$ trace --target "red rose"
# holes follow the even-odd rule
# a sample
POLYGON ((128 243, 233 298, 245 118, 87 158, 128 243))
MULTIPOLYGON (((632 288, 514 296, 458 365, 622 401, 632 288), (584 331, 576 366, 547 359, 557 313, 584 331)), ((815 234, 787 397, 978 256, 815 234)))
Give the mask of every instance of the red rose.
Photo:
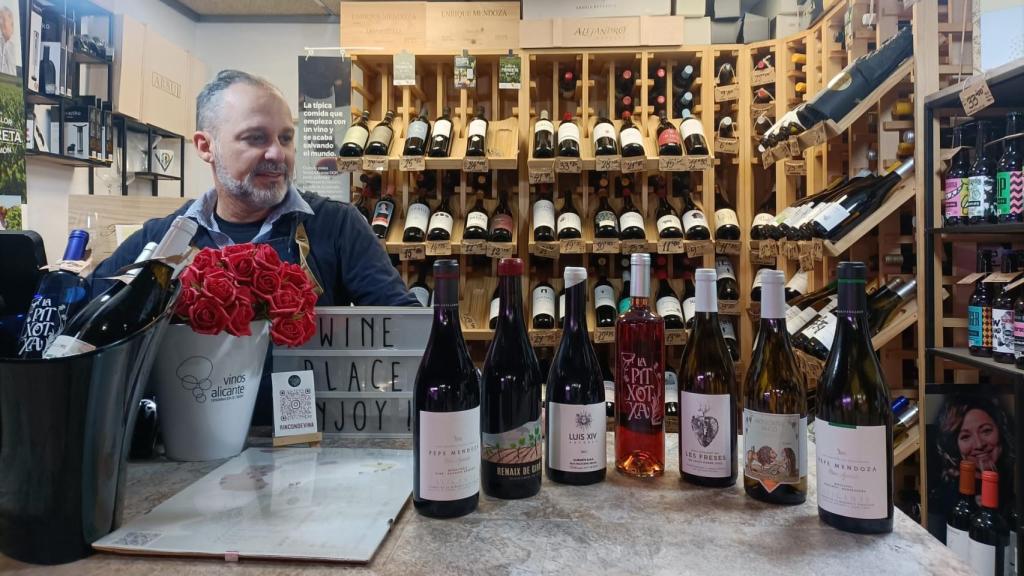
POLYGON ((194 267, 189 266, 179 275, 179 280, 182 286, 188 288, 197 289, 201 287, 204 275, 201 271, 197 271, 194 267))
POLYGON ((225 247, 222 251, 224 259, 234 255, 243 254, 253 256, 256 250, 256 246, 251 243, 244 243, 242 244, 236 244, 225 247))
POLYGON ((189 312, 189 323, 195 332, 202 334, 214 335, 218 334, 226 328, 229 320, 228 316, 221 304, 215 301, 208 299, 199 299, 191 308, 189 312))
POLYGON ((189 310, 199 298, 199 292, 195 289, 191 287, 184 287, 182 289, 175 306, 175 313, 182 318, 187 320, 189 317, 189 310))
POLYGON ((227 305, 231 303, 236 296, 237 289, 234 283, 226 273, 219 275, 211 275, 206 278, 203 283, 202 294, 211 298, 222 305, 227 305))
POLYGON ((258 244, 254 256, 255 262, 258 268, 265 270, 276 271, 280 268, 281 261, 276 251, 270 246, 266 244, 258 244))
POLYGON ((299 266, 294 264, 286 263, 283 267, 281 274, 281 280, 283 285, 290 285, 300 289, 305 289, 311 286, 310 280, 303 269, 299 266))
POLYGON ((255 300, 255 297, 250 288, 246 286, 238 286, 236 291, 235 302, 240 303, 244 301, 249 307, 252 307, 255 300))
POLYGON ((230 254, 225 253, 224 260, 227 266, 227 270, 231 272, 240 282, 250 283, 256 270, 256 265, 251 251, 242 252, 241 250, 230 254))
POLYGON ((316 304, 319 299, 316 293, 310 290, 304 293, 303 310, 311 313, 316 304))
POLYGON ((314 315, 311 311, 308 313, 303 315, 302 320, 303 325, 305 330, 305 337, 304 342, 312 338, 316 332, 317 328, 316 323, 314 319, 314 315))
POLYGON ((291 347, 297 347, 304 343, 308 338, 306 332, 306 327, 302 318, 297 319, 293 317, 280 317, 273 320, 271 328, 271 338, 276 345, 283 345, 291 347))
POLYGON ((250 323, 252 322, 254 315, 251 304, 237 299, 232 309, 228 312, 229 322, 226 329, 231 334, 235 336, 248 336, 252 335, 250 323))
POLYGON ((201 272, 217 265, 220 260, 222 255, 219 250, 210 248, 204 248, 196 254, 191 263, 190 267, 194 268, 197 272, 201 272))
POLYGON ((259 268, 255 273, 253 278, 252 289, 254 293, 260 298, 268 302, 272 302, 273 297, 280 287, 280 279, 276 272, 259 268))
POLYGON ((282 286, 282 289, 275 293, 271 301, 270 312, 271 316, 275 318, 283 316, 292 316, 299 313, 304 301, 299 292, 290 287, 282 286))

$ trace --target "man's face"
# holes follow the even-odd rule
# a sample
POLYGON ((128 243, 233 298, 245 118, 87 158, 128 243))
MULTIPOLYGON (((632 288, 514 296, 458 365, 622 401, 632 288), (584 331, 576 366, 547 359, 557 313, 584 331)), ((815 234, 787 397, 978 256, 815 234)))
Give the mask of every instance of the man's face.
POLYGON ((284 198, 291 180, 295 153, 294 142, 295 128, 288 105, 277 93, 257 86, 235 84, 223 92, 219 118, 211 137, 212 162, 218 186, 255 210, 272 207, 284 198))

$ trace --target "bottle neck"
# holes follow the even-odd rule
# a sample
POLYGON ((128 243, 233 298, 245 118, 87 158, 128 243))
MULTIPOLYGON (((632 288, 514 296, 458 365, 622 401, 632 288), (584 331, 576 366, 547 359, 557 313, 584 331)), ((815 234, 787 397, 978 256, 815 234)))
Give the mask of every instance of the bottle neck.
POLYGON ((873 349, 868 323, 865 286, 865 281, 857 279, 840 279, 838 287, 838 304, 834 312, 838 320, 837 332, 843 331, 845 327, 860 333, 868 349, 873 349))
MULTIPOLYGON (((1006 131, 1006 135, 1017 134, 1023 128, 1022 123, 1017 115, 1013 114, 1007 118, 1006 131)), ((1019 153, 1019 138, 1012 138, 1004 141, 1004 153, 1015 155, 1019 153)))
POLYGON ((981 505, 985 508, 993 510, 998 510, 999 494, 999 485, 998 480, 994 480, 984 479, 982 483, 982 492, 981 505))
POLYGON ((513 328, 521 326, 525 334, 525 322, 523 310, 521 280, 519 276, 501 276, 499 282, 500 313, 498 321, 499 333, 503 325, 513 328))
POLYGON ((649 264, 644 264, 632 263, 629 279, 627 279, 630 283, 630 296, 635 306, 639 303, 646 307, 650 292, 650 268, 649 264))
POLYGON ((586 314, 586 307, 587 291, 586 282, 580 282, 567 288, 565 292, 565 304, 567 311, 564 320, 564 331, 567 337, 571 335, 581 335, 586 338, 588 328, 586 314))
POLYGON ((458 291, 458 279, 438 277, 435 282, 434 301, 434 316, 432 334, 437 333, 452 335, 458 335, 461 339, 461 328, 459 316, 458 291))

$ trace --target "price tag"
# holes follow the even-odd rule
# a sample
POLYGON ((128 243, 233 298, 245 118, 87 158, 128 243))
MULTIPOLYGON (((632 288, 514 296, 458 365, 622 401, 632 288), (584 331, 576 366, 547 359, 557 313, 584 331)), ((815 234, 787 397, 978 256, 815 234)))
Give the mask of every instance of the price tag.
POLYGON ((416 84, 416 65, 415 56, 407 51, 404 50, 395 54, 393 58, 393 86, 412 86, 416 84))
POLYGON ((599 172, 616 172, 620 171, 620 158, 617 156, 597 156, 595 159, 595 170, 599 172))
POLYGON ((800 254, 799 247, 796 242, 788 241, 780 241, 780 247, 781 255, 788 259, 793 260, 798 258, 800 254))
POLYGON ((555 347, 559 342, 561 334, 559 330, 536 330, 529 332, 529 338, 533 346, 538 347, 555 347))
POLYGON ((774 83, 776 79, 776 69, 772 66, 767 68, 753 71, 751 78, 751 86, 757 86, 774 83))
POLYGON ((574 239, 564 239, 559 241, 559 251, 564 254, 581 254, 585 253, 585 241, 581 238, 576 238, 574 239))
POLYGON ((961 91, 959 96, 966 114, 972 116, 993 104, 995 100, 984 78, 979 76, 977 79, 969 80, 961 91))
POLYGON ((774 156, 770 149, 761 153, 761 162, 762 166, 766 169, 774 165, 775 161, 774 156))
POLYGON ((986 273, 980 273, 976 272, 969 275, 957 282, 957 285, 970 285, 975 283, 986 276, 986 273))
POLYGON ((558 243, 554 242, 538 242, 534 244, 532 253, 537 256, 547 258, 555 258, 558 253, 558 243))
POLYGON ((739 140, 738 138, 731 138, 716 136, 714 147, 716 152, 733 155, 738 154, 739 140))
POLYGON ((788 176, 805 176, 807 172, 806 162, 802 160, 789 160, 785 162, 785 174, 788 176))
POLYGON ((1010 272, 1006 273, 1000 272, 993 273, 984 278, 983 283, 1007 283, 1013 280, 1018 276, 1018 272, 1010 272))
POLYGON ((740 305, 739 301, 719 300, 719 314, 725 315, 738 316, 740 313, 740 305))
POLYGON ((715 250, 716 254, 731 255, 739 255, 741 252, 741 242, 736 240, 717 240, 715 243, 715 250))
POLYGON ((53 265, 40 267, 41 270, 45 269, 50 271, 61 270, 69 272, 76 275, 81 275, 83 271, 90 267, 91 263, 91 259, 86 260, 60 260, 53 265))
POLYGON ((593 242, 593 252, 601 254, 616 254, 620 253, 620 241, 617 239, 595 239, 593 242))
POLYGON ((686 345, 687 335, 686 330, 676 329, 665 331, 665 343, 670 346, 679 345, 686 345))
POLYGON ((814 266, 814 259, 812 253, 802 253, 799 257, 799 267, 800 271, 812 271, 814 266))
POLYGON ((488 171, 488 159, 485 157, 465 157, 463 163, 463 171, 470 173, 479 173, 488 171))
POLYGON ((824 252, 824 240, 816 238, 811 241, 811 251, 813 258, 817 261, 822 261, 824 252))
POLYGON ((685 251, 688 258, 695 258, 709 253, 713 253, 714 249, 713 241, 708 240, 698 240, 694 241, 685 241, 685 251))
POLYGON ((443 240, 439 241, 426 241, 425 253, 429 256, 448 256, 452 254, 450 240, 443 240))
POLYGON ((418 244, 414 245, 404 245, 400 247, 399 255, 401 261, 418 260, 423 260, 426 254, 426 250, 424 244, 418 244))
POLYGON ((425 158, 422 156, 402 156, 399 161, 399 170, 404 172, 419 171, 425 171, 425 158))
POLYGON ((608 343, 615 343, 615 329, 611 327, 600 327, 594 329, 594 342, 599 344, 608 343))
POLYGON ((388 157, 384 156, 364 156, 362 159, 362 169, 365 171, 373 171, 382 172, 387 170, 388 161, 388 157))
POLYGON ((829 137, 826 123, 820 122, 811 128, 797 135, 798 140, 804 149, 821 144, 827 141, 829 137))
POLYGON ((474 239, 462 241, 462 253, 468 255, 485 255, 488 249, 487 244, 484 240, 474 239))
POLYGON ((1011 291, 1020 286, 1024 284, 1024 275, 1022 277, 1015 281, 1007 285, 1005 288, 1007 292, 1011 291))
POLYGON ((774 119, 775 113, 774 111, 775 105, 772 101, 768 103, 751 103, 751 109, 752 119, 755 120, 763 114, 768 116, 770 118, 774 119))
POLYGON ((751 302, 748 306, 747 312, 751 319, 755 322, 759 321, 760 317, 760 302, 751 302))
POLYGON ((567 157, 561 157, 555 159, 555 172, 560 173, 582 173, 582 160, 579 158, 567 157))
POLYGON ((555 173, 553 168, 535 168, 528 170, 528 176, 529 184, 533 185, 538 184, 547 184, 555 182, 555 173))
POLYGON ((620 169, 622 173, 637 173, 645 171, 646 161, 646 157, 630 157, 621 159, 620 164, 620 169))
POLYGON ((790 136, 787 140, 787 146, 789 155, 793 157, 798 159, 802 157, 802 153, 803 151, 800 142, 796 136, 790 136))
POLYGON ((362 170, 362 158, 357 158, 339 157, 337 160, 337 168, 339 172, 354 172, 362 170))
POLYGON ((739 96, 739 84, 732 84, 721 86, 716 86, 714 92, 714 98, 715 102, 724 102, 738 100, 739 96))
POLYGON ((677 239, 658 239, 657 252, 660 254, 678 254, 686 252, 685 241, 682 239, 675 238, 677 239))
POLYGON ((711 169, 714 165, 714 158, 711 156, 682 156, 682 162, 684 171, 705 171, 711 169))
POLYGON ((491 258, 505 258, 513 256, 515 252, 515 244, 511 243, 497 243, 488 242, 486 248, 486 255, 491 258))
POLYGON ((477 329, 478 325, 476 321, 472 316, 467 313, 461 313, 460 317, 463 327, 467 329, 477 329))
POLYGON ((647 242, 644 240, 622 240, 620 243, 621 253, 629 255, 636 253, 642 253, 647 251, 647 242))
POLYGON ((658 160, 659 162, 659 171, 665 172, 682 171, 686 171, 686 165, 684 161, 684 156, 660 156, 658 160))

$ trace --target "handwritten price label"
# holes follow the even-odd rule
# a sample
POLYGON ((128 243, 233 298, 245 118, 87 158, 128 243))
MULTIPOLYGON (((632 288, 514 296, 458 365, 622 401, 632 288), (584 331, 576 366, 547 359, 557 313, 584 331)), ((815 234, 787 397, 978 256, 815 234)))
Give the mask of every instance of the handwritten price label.
POLYGON ((555 163, 555 172, 560 173, 582 173, 582 160, 579 158, 556 158, 555 163))
POLYGON ((358 158, 337 158, 337 168, 339 172, 354 172, 362 170, 362 159, 358 158))
POLYGON ((739 142, 739 138, 728 138, 715 136, 715 151, 721 153, 733 155, 738 154, 739 142))
POLYGON ((538 242, 533 245, 532 253, 537 256, 552 259, 557 256, 559 247, 557 243, 553 242, 538 242))
POLYGON ((486 249, 486 255, 491 258, 505 258, 513 256, 515 251, 515 245, 512 243, 488 243, 486 249))
POLYGON ((617 156, 597 156, 595 159, 595 170, 601 172, 607 172, 609 171, 616 172, 620 171, 620 158, 617 156))
POLYGON ((774 165, 775 161, 774 155, 770 149, 761 152, 761 162, 762 166, 766 169, 774 165))
POLYGON ((472 255, 486 255, 488 246, 484 240, 463 240, 462 245, 462 250, 463 254, 472 255))
POLYGON ((751 319, 755 322, 759 321, 760 317, 760 309, 761 307, 760 302, 751 302, 748 307, 747 312, 751 319))
POLYGON ((488 161, 486 157, 466 157, 463 161, 463 171, 470 173, 479 173, 488 171, 488 161))
POLYGON ((533 185, 538 184, 555 183, 555 173, 553 168, 548 168, 532 168, 528 170, 528 174, 529 184, 533 185))
POLYGON ((715 102, 724 102, 738 100, 739 96, 739 84, 729 84, 731 85, 715 86, 714 97, 715 102))
POLYGON ((600 254, 618 254, 621 248, 619 239, 595 239, 593 243, 593 252, 600 254))
POLYGON ((425 254, 431 256, 447 256, 452 254, 450 240, 443 240, 441 241, 427 241, 425 249, 425 254))
POLYGON ((711 156, 683 156, 683 162, 684 170, 691 171, 705 171, 711 169, 714 165, 714 158, 711 156))
POLYGON ((808 253, 802 253, 799 257, 799 267, 800 271, 812 271, 814 266, 814 259, 812 254, 808 253))
POLYGON ((645 171, 646 161, 646 157, 631 157, 621 159, 620 164, 620 169, 622 173, 637 173, 645 171))
POLYGON ((816 261, 823 261, 824 245, 824 240, 816 238, 811 241, 811 253, 813 257, 816 261))
POLYGON ((646 241, 642 240, 623 240, 620 245, 622 254, 630 255, 636 253, 641 253, 646 251, 647 247, 646 241))
POLYGON ((426 253, 425 245, 420 245, 409 245, 401 247, 399 252, 400 260, 402 261, 417 260, 424 260, 426 253))
POLYGON ((683 156, 659 156, 659 171, 665 172, 682 171, 687 171, 683 156))
POLYGON ((585 253, 585 241, 581 238, 577 238, 575 239, 564 239, 559 241, 559 251, 564 254, 581 254, 585 253))
POLYGON ((740 314, 740 310, 739 301, 719 300, 719 314, 724 315, 738 316, 740 314))
POLYGON ((960 99, 963 105, 963 109, 967 115, 972 116, 978 112, 992 105, 995 100, 984 78, 980 78, 970 81, 967 84, 960 92, 960 99))
POLYGON ((475 318, 468 314, 464 313, 459 315, 463 326, 463 327, 469 329, 478 329, 478 324, 475 318))
POLYGON ((785 174, 788 176, 805 176, 807 173, 807 169, 806 162, 802 160, 790 160, 785 163, 785 174))
POLYGON ((375 171, 382 172, 387 170, 388 158, 385 156, 364 156, 362 159, 362 167, 364 171, 375 171))
POLYGON ((425 160, 423 156, 401 156, 399 163, 399 170, 404 172, 421 171, 425 171, 425 160))
POLYGON ((605 328, 595 328, 594 335, 594 342, 599 344, 606 343, 615 343, 615 328, 605 328))
POLYGON ((685 250, 688 258, 695 258, 714 251, 714 246, 712 242, 708 240, 699 240, 695 241, 685 241, 685 250))
POLYGON ((751 78, 751 86, 757 86, 774 83, 776 79, 776 71, 774 67, 769 67, 767 68, 753 71, 751 78))
POLYGON ((665 343, 670 346, 677 345, 685 345, 687 340, 687 331, 685 330, 674 329, 674 330, 665 330, 665 343))
POLYGON ((533 331, 528 334, 532 345, 536 347, 551 347, 556 346, 559 342, 561 334, 556 330, 542 330, 538 331, 533 331))
POLYGON ((715 244, 715 250, 716 254, 729 255, 739 255, 741 252, 741 242, 736 240, 718 240, 715 244))
POLYGON ((788 154, 794 158, 802 158, 802 148, 801 144, 799 140, 796 136, 790 136, 787 140, 788 150, 788 154))
POLYGON ((774 118, 775 114, 774 111, 775 103, 751 103, 751 111, 752 119, 756 120, 760 115, 765 114, 770 118, 774 118))
POLYGON ((657 252, 660 254, 676 254, 685 253, 685 245, 683 239, 658 239, 657 252))
POLYGON ((819 122, 818 124, 796 136, 796 137, 803 149, 809 148, 828 141, 829 135, 828 130, 825 122, 819 122))

